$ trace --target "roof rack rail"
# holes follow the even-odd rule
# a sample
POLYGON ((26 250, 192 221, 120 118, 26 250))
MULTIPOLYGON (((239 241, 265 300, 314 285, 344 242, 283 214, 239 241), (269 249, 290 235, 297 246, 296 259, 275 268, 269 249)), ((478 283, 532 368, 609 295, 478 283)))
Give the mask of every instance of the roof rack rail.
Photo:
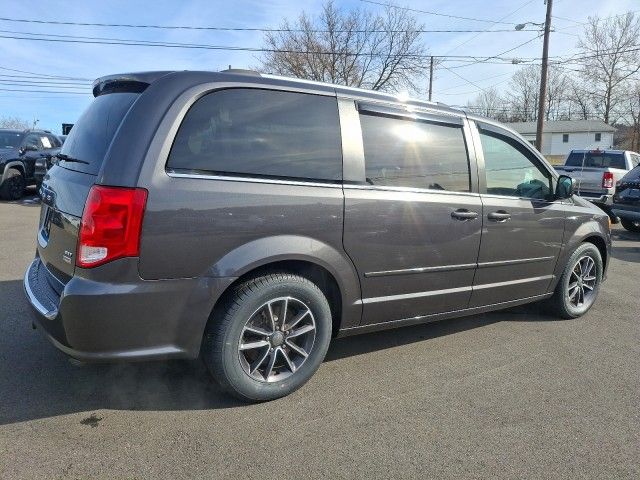
POLYGON ((221 70, 220 73, 242 74, 246 75, 261 76, 261 74, 255 70, 245 69, 231 68, 227 68, 229 69, 221 70))

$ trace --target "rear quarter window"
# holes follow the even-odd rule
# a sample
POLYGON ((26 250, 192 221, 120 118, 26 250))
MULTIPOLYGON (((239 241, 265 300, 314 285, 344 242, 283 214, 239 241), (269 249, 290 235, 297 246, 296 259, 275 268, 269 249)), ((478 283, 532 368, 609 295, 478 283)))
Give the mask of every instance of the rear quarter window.
POLYGON ((139 93, 109 93, 96 98, 78 120, 69 134, 61 149, 61 153, 87 163, 59 161, 66 168, 96 175, 99 171, 105 156, 118 128, 135 100, 139 97, 139 93))
POLYGON ((336 98, 300 93, 253 89, 228 89, 207 94, 195 102, 186 115, 178 131, 166 165, 170 170, 205 172, 223 175, 250 176, 335 181, 342 180, 342 160, 340 131, 336 98))

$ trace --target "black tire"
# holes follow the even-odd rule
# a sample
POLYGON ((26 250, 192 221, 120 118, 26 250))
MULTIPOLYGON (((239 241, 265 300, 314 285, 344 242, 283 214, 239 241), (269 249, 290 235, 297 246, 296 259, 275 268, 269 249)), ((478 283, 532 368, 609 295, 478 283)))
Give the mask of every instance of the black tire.
POLYGON ((14 168, 9 168, 6 173, 6 177, 0 186, 0 197, 6 200, 19 200, 23 196, 26 185, 25 178, 19 170, 14 168))
MULTIPOLYGON (((553 313, 565 319, 571 319, 579 317, 583 315, 591 308, 597 297, 601 284, 603 273, 603 261, 599 250, 594 244, 586 242, 578 247, 571 256, 568 261, 561 277, 556 287, 554 294, 547 302, 553 313), (575 287, 571 290, 569 289, 570 281, 572 285, 578 284, 574 269, 578 269, 577 261, 589 257, 594 263, 594 272, 595 280, 592 286, 593 290, 582 289, 584 293, 582 297, 584 303, 576 305, 576 297, 570 298, 569 291, 575 291, 575 287)), ((575 295, 580 295, 579 290, 575 295)), ((583 286, 586 282, 581 283, 583 286)))
POLYGON ((640 222, 636 222, 629 220, 625 219, 621 219, 621 223, 624 228, 628 231, 636 233, 640 233, 640 222))
MULTIPOLYGON (((251 279, 237 286, 224 299, 221 308, 217 308, 209 322, 203 344, 203 358, 211 374, 221 387, 234 396, 245 401, 267 401, 288 395, 306 383, 319 367, 325 356, 331 339, 332 329, 332 319, 330 306, 323 292, 311 281, 303 277, 288 273, 271 273, 251 279), (295 352, 289 349, 288 338, 284 344, 277 343, 282 339, 274 340, 275 330, 266 338, 269 344, 256 354, 256 358, 267 358, 271 366, 270 360, 269 351, 275 350, 274 358, 279 358, 282 375, 289 375, 279 380, 280 373, 277 369, 266 371, 267 366, 253 373, 248 372, 247 368, 257 364, 250 365, 240 349, 241 342, 247 342, 245 335, 253 335, 245 329, 256 318, 265 320, 266 316, 261 317, 265 304, 269 304, 269 314, 272 305, 287 313, 287 302, 284 307, 277 307, 276 302, 281 302, 287 297, 293 306, 293 299, 311 313, 306 320, 314 323, 314 339, 306 357, 300 355, 297 360, 303 362, 294 369, 288 367, 284 359, 294 358, 295 352), (274 380, 266 381, 273 370, 276 375, 274 380), (281 352, 288 348, 288 355, 281 352)), ((278 323, 278 315, 271 315, 278 323)), ((281 326, 283 332, 289 327, 281 326)), ((290 313, 289 322, 298 317, 291 318, 290 313)))

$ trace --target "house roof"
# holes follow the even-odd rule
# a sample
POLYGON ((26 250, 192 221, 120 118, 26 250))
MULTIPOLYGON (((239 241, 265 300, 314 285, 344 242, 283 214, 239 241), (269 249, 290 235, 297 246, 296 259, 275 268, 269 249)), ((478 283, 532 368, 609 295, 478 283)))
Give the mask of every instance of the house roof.
MULTIPOLYGON (((616 128, 607 124, 600 120, 574 120, 570 121, 548 121, 544 122, 544 133, 570 133, 593 132, 615 132, 616 128)), ((506 125, 521 134, 536 134, 536 122, 516 122, 514 123, 506 123, 506 125)))

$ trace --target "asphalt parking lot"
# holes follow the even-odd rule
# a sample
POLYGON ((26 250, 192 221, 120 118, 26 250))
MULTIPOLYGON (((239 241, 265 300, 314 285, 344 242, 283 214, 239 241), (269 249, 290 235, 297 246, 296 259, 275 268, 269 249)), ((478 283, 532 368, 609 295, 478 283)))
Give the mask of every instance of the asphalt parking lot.
POLYGON ((306 387, 286 398, 266 404, 243 405, 221 394, 198 361, 115 365, 74 366, 33 329, 22 288, 22 274, 33 256, 39 205, 32 199, 16 203, 0 203, 0 478, 430 478, 640 478, 640 237, 616 227, 612 264, 596 305, 582 320, 558 321, 530 307, 334 341, 327 359, 306 387))

